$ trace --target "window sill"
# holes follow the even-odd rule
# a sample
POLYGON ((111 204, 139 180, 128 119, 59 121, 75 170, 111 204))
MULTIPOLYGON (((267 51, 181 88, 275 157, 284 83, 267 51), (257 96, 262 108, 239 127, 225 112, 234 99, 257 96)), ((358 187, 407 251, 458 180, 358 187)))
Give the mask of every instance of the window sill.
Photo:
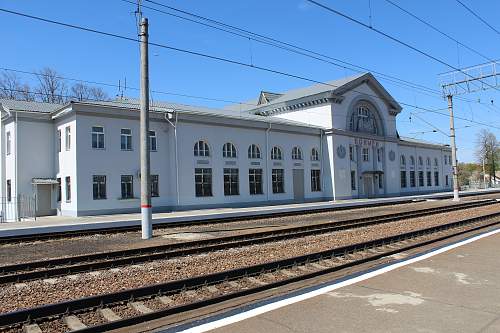
POLYGON ((121 151, 133 151, 133 149, 121 149, 121 151))
POLYGON ((121 198, 117 198, 117 200, 122 201, 136 201, 141 199, 139 198, 134 197, 128 198, 123 198, 119 197, 121 198))
POLYGON ((93 198, 94 201, 107 200, 107 198, 93 198))
POLYGON ((107 149, 105 148, 98 148, 92 147, 92 150, 97 150, 104 151, 107 149))

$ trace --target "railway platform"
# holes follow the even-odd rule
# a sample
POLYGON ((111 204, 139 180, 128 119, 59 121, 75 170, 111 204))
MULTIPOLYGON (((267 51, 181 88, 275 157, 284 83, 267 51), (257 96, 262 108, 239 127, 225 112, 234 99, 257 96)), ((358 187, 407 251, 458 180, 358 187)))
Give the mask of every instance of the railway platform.
POLYGON ((224 314, 182 327, 161 329, 155 332, 223 333, 272 332, 276 333, 303 332, 321 333, 328 332, 500 332, 500 258, 498 254, 500 247, 500 228, 485 233, 387 265, 376 267, 367 272, 350 276, 293 294, 262 302, 252 307, 224 314))
MULTIPOLYGON (((153 224, 162 224, 206 220, 225 219, 249 216, 255 216, 279 213, 301 212, 335 208, 343 209, 395 204, 420 200, 444 199, 452 197, 452 192, 443 192, 421 195, 365 199, 311 202, 307 203, 274 205, 265 206, 234 208, 220 208, 178 211, 153 214, 153 224)), ((94 230, 125 227, 140 226, 140 213, 134 214, 121 214, 75 217, 56 216, 40 217, 33 221, 27 221, 0 223, 0 238, 5 237, 25 236, 49 233, 88 230, 94 230)), ((488 189, 484 190, 468 191, 461 192, 461 196, 467 196, 492 193, 500 193, 500 189, 488 189)))

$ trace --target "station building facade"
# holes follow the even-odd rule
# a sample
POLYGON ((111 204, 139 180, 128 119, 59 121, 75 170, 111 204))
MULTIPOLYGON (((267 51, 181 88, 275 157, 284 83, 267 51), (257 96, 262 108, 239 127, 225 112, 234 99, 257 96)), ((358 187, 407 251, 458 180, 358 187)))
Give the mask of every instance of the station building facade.
MULTIPOLYGON (((398 137, 396 119, 402 108, 370 73, 352 77, 282 93, 263 92, 254 100, 220 109, 215 109, 170 103, 153 103, 150 112, 151 185, 153 207, 157 211, 213 207, 244 206, 280 203, 390 196, 451 190, 451 151, 448 146, 432 144, 398 137)), ((123 98, 114 101, 100 102, 70 102, 64 105, 6 100, 1 100, 1 193, 3 200, 9 202, 21 196, 35 196, 37 215, 64 215, 73 216, 135 212, 139 210, 140 197, 139 128, 139 108, 137 100, 123 98)))

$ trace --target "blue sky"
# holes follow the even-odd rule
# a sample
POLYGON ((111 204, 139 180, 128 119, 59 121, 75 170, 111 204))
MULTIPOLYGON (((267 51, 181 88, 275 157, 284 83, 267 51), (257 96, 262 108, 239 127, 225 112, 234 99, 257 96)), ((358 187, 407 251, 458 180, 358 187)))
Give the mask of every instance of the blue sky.
MULTIPOLYGON (((450 70, 445 66, 302 0, 248 1, 210 0, 156 0, 164 4, 192 12, 322 53, 336 58, 439 90, 438 74, 450 70)), ((22 70, 33 71, 45 67, 52 67, 65 77, 116 84, 125 77, 129 86, 138 87, 139 61, 138 44, 42 23, 0 12, 0 29, 4 31, 0 66, 22 70)), ((300 80, 152 47, 150 51, 150 67, 151 89, 160 91, 237 101, 255 98, 261 90, 278 92, 311 84, 300 80)), ((144 15, 150 19, 150 41, 228 58, 307 77, 319 81, 326 81, 355 74, 354 72, 188 22, 144 8, 144 15)), ((371 21, 373 26, 423 50, 456 67, 465 67, 485 62, 485 59, 447 39, 382 0, 320 0, 325 4, 369 24, 371 4, 371 21)), ((0 7, 21 12, 132 37, 137 35, 134 14, 134 6, 119 0, 74 0, 70 1, 0 0, 0 7)), ((454 0, 428 1, 393 1, 491 59, 500 58, 500 36, 471 15, 454 0)), ((433 125, 448 133, 449 123, 448 117, 426 112, 410 115, 419 111, 404 105, 404 110, 398 117, 399 134, 435 142, 449 143, 449 138, 440 132, 432 133, 433 125)), ((455 99, 455 111, 458 116, 500 127, 500 93, 491 89, 465 96, 470 102, 455 99), (488 106, 477 104, 477 99, 488 106)), ((402 87, 381 79, 382 83, 398 101, 431 109, 446 108, 446 102, 441 96, 425 94, 418 90, 402 87)), ((476 133, 484 126, 456 120, 459 160, 473 161, 476 133)), ((500 2, 461 0, 495 27, 495 13, 500 12, 500 2)), ((153 94, 154 99, 217 107, 222 107, 224 103, 169 95, 153 94)), ((118 92, 115 88, 103 87, 112 97, 118 92)), ((489 128, 494 133, 500 137, 499 129, 489 128)), ((22 76, 25 81, 34 80, 29 76, 22 76)), ((128 91, 128 95, 136 95, 137 91, 128 91)))

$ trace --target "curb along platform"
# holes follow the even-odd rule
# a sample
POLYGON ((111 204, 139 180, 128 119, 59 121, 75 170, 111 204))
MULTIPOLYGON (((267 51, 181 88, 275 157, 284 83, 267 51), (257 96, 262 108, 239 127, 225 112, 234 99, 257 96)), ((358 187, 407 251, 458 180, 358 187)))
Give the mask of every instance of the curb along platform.
MULTIPOLYGON (((153 224, 170 224, 221 219, 228 219, 249 216, 258 216, 281 213, 312 211, 326 209, 340 209, 359 208, 423 200, 452 198, 452 192, 398 197, 392 197, 369 199, 359 199, 336 201, 325 201, 294 204, 237 208, 221 208, 179 211, 153 214, 153 224)), ((123 214, 77 217, 63 217, 59 216, 43 217, 33 221, 28 221, 4 223, 0 223, 0 238, 60 232, 92 230, 137 226, 141 225, 140 212, 130 214, 123 214)), ((500 189, 481 190, 461 192, 461 196, 469 196, 481 194, 500 193, 500 189)))

